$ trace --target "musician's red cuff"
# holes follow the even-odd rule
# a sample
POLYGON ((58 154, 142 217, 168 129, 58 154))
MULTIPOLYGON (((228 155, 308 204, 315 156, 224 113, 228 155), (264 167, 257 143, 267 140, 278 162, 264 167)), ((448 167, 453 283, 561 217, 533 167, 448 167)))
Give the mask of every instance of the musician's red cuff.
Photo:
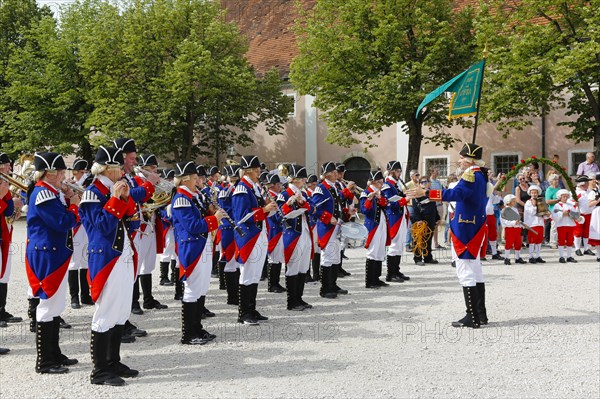
POLYGON ((126 214, 127 216, 131 216, 135 214, 137 211, 137 205, 133 200, 131 196, 129 196, 127 202, 127 207, 126 214))
POLYGON ((383 207, 385 207, 387 205, 387 201, 385 197, 381 196, 379 200, 379 205, 383 207))
POLYGON ((325 224, 329 224, 330 223, 333 216, 332 214, 326 211, 324 211, 321 216, 320 219, 321 222, 325 224))
POLYGON ((303 209, 304 208, 308 210, 310 210, 310 208, 311 208, 309 203, 307 202, 309 201, 305 201, 303 205, 303 209))
POLYGON ((264 221, 266 217, 266 216, 263 209, 261 208, 254 208, 253 211, 256 210, 256 211, 253 216, 253 220, 256 222, 264 221))
POLYGON ((78 222, 80 221, 79 214, 79 209, 77 205, 71 204, 67 209, 67 210, 75 215, 77 223, 78 222))
POLYGON ((442 190, 429 190, 429 199, 433 201, 442 201, 442 190))
POLYGON ((292 211, 293 209, 289 207, 287 203, 284 203, 281 208, 284 215, 286 215, 292 211))
POLYGON ((407 201, 406 198, 401 198, 398 202, 399 206, 403 207, 407 205, 407 201))
POLYGON ((372 207, 372 198, 367 198, 364 204, 364 205, 367 210, 370 210, 372 207))
POLYGON ((354 195, 352 191, 351 192, 348 188, 344 188, 342 191, 342 195, 345 196, 343 197, 349 200, 353 200, 354 199, 354 195))
POLYGON ((118 219, 122 219, 126 214, 129 207, 128 202, 127 202, 115 197, 111 197, 103 207, 106 211, 118 219))
POLYGON ((214 216, 208 216, 204 218, 208 225, 208 228, 209 232, 213 231, 217 229, 218 229, 219 225, 217 218, 214 216))
POLYGON ((150 182, 146 181, 140 185, 145 189, 146 193, 146 195, 142 201, 142 202, 146 202, 147 201, 151 198, 155 191, 155 187, 150 182))

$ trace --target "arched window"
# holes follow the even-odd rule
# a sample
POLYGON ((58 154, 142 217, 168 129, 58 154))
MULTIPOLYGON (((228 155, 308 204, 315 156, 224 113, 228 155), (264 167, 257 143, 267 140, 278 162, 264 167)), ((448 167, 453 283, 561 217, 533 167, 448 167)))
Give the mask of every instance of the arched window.
POLYGON ((362 157, 354 157, 347 159, 344 163, 346 167, 346 170, 344 178, 347 180, 354 181, 359 187, 365 188, 367 182, 369 178, 369 174, 371 167, 369 161, 362 157))

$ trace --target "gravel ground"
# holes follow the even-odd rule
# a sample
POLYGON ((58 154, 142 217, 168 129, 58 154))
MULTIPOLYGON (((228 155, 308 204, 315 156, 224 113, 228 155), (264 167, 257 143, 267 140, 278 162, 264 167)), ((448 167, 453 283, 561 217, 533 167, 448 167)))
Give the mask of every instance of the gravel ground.
MULTIPOLYGON (((140 370, 140 376, 123 387, 97 387, 90 384, 89 326, 94 307, 64 310, 63 317, 73 325, 73 330, 61 330, 61 347, 64 353, 81 361, 64 376, 36 375, 34 335, 28 332, 28 322, 13 324, 0 329, 0 346, 11 348, 11 353, 0 357, 0 397, 5 398, 36 397, 261 397, 553 397, 600 397, 599 263, 592 256, 578 257, 579 264, 558 264, 556 250, 544 249, 542 256, 550 262, 544 265, 505 265, 497 261, 485 263, 487 303, 490 325, 478 330, 452 328, 448 324, 464 314, 462 292, 444 249, 436 252, 441 264, 419 267, 404 259, 400 269, 412 280, 375 291, 364 289, 364 263, 365 249, 348 249, 344 267, 354 275, 339 280, 339 285, 350 290, 350 294, 331 301, 318 297, 318 285, 308 285, 304 298, 315 307, 302 313, 285 311, 285 294, 266 293, 266 282, 260 283, 257 309, 270 317, 270 322, 257 327, 236 324, 237 308, 225 305, 225 292, 218 290, 217 280, 213 279, 206 304, 218 316, 204 321, 205 328, 219 336, 213 343, 196 347, 180 345, 180 305, 173 300, 172 287, 159 287, 155 278, 155 296, 170 308, 131 317, 134 323, 148 331, 149 335, 132 344, 123 344, 121 354, 125 364, 140 370)), ((14 235, 13 273, 9 288, 7 310, 26 318, 26 279, 23 260, 24 223, 18 222, 14 235)))

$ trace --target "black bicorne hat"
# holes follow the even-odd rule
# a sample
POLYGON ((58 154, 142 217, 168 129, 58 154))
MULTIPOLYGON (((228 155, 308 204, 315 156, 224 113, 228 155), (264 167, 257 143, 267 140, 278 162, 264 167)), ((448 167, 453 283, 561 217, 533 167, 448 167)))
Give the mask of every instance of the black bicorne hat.
POLYGON ((473 158, 471 159, 480 160, 482 159, 483 152, 483 148, 480 146, 474 143, 465 143, 459 154, 464 157, 473 158))
POLYGON ((305 167, 301 165, 295 164, 289 164, 287 168, 289 175, 289 177, 302 179, 300 178, 308 178, 307 172, 305 167))
POLYGON ((267 174, 266 180, 268 184, 274 184, 281 183, 281 179, 280 179, 279 175, 275 174, 267 174))
POLYGON ((36 171, 61 170, 67 169, 66 165, 62 156, 62 155, 52 152, 43 152, 41 153, 35 153, 34 158, 34 166, 36 171))
POLYGON ((156 156, 153 154, 143 154, 139 156, 140 162, 140 166, 144 167, 149 166, 158 166, 158 162, 156 156))
POLYGON ((6 153, 2 152, 0 152, 0 164, 4 164, 12 162, 11 161, 9 157, 6 153))
POLYGON ((385 178, 380 170, 370 171, 370 179, 371 181, 382 180, 385 178))
POLYGON ((77 158, 73 163, 71 170, 80 171, 88 170, 89 166, 88 161, 81 159, 77 158))
POLYGON ((402 171, 402 169, 401 165, 399 161, 389 161, 387 164, 387 170, 389 171, 398 170, 402 171))
POLYGON ((136 146, 134 140, 130 138, 119 138, 113 141, 113 142, 116 148, 117 148, 121 149, 123 153, 126 153, 137 152, 136 146))
POLYGON ((338 170, 336 168, 336 166, 337 166, 335 162, 331 161, 323 164, 321 170, 323 175, 324 175, 330 172, 338 170))
POLYGON ((217 173, 219 173, 219 170, 217 166, 212 166, 208 168, 208 175, 211 176, 217 173))
POLYGON ((190 175, 197 174, 197 168, 196 164, 192 161, 187 161, 189 162, 179 162, 176 164, 175 173, 175 177, 181 177, 190 175))
POLYGON ((95 162, 101 165, 118 165, 120 166, 124 164, 123 152, 120 148, 100 146, 95 156, 94 162, 95 162))
POLYGON ((163 177, 166 179, 171 179, 175 177, 175 170, 173 169, 164 169, 163 172, 163 177))
POLYGON ((260 173, 259 177, 259 181, 265 183, 269 182, 268 181, 268 177, 269 173, 265 171, 261 173, 260 173))
POLYGON ((246 155, 241 157, 240 165, 241 169, 261 168, 261 164, 259 159, 257 156, 253 155, 246 155))
POLYGON ((318 177, 316 175, 312 174, 310 175, 309 175, 307 179, 307 183, 314 183, 318 182, 318 177))
POLYGON ((195 167, 196 169, 196 173, 199 175, 197 176, 202 176, 206 177, 207 175, 205 167, 202 165, 196 165, 195 167))
POLYGON ((336 170, 341 173, 346 171, 346 167, 345 164, 341 163, 337 163, 336 166, 336 170))

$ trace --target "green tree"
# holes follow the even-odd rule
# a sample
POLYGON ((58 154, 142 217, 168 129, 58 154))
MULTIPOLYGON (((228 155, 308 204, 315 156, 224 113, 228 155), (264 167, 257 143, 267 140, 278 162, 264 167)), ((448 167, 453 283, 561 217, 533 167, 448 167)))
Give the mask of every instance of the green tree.
POLYGON ((31 27, 36 25, 43 17, 51 15, 47 7, 39 8, 34 0, 0 0, 0 139, 3 144, 3 150, 9 152, 12 156, 17 155, 12 146, 13 137, 7 132, 7 118, 12 118, 12 115, 20 111, 19 104, 14 102, 8 95, 6 91, 10 88, 11 83, 7 74, 14 55, 28 45, 30 40, 28 33, 31 27))
POLYGON ((280 88, 281 81, 273 71, 259 78, 244 57, 248 45, 235 25, 225 22, 224 12, 217 2, 178 0, 136 0, 122 6, 123 11, 106 4, 99 4, 100 16, 88 30, 82 44, 82 66, 93 88, 90 92, 90 99, 95 108, 89 122, 109 136, 128 135, 137 139, 143 149, 163 156, 170 160, 194 159, 198 156, 206 156, 218 164, 223 153, 233 144, 248 146, 253 142, 248 133, 261 123, 265 123, 270 134, 278 134, 292 106, 291 100, 283 95, 280 88))
POLYGON ((520 129, 531 124, 532 117, 548 114, 552 109, 566 109, 566 117, 559 124, 572 128, 567 137, 576 142, 593 141, 594 151, 600 155, 600 29, 600 3, 596 0, 592 1, 576 0, 572 1, 554 0, 513 2, 495 1, 483 6, 478 21, 478 36, 489 38, 490 50, 487 69, 494 72, 487 74, 481 108, 481 117, 496 124, 506 137, 512 129, 520 129))
MULTIPOLYGON (((421 141, 430 141, 447 148, 456 140, 445 133, 443 128, 453 124, 446 118, 448 102, 439 101, 433 104, 417 118, 415 114, 418 106, 427 93, 459 73, 471 64, 476 54, 472 31, 472 11, 469 7, 459 11, 453 10, 454 0, 378 0, 319 0, 312 10, 303 13, 296 26, 300 54, 294 60, 291 67, 291 81, 301 94, 310 94, 316 97, 315 106, 323 110, 329 130, 327 141, 345 146, 363 142, 367 147, 372 147, 371 138, 380 134, 384 127, 406 120, 409 130, 409 154, 407 170, 417 168, 421 141), (422 129, 424 124, 432 128, 433 134, 425 137, 422 129)), ((465 120, 457 120, 463 125, 465 120)))

